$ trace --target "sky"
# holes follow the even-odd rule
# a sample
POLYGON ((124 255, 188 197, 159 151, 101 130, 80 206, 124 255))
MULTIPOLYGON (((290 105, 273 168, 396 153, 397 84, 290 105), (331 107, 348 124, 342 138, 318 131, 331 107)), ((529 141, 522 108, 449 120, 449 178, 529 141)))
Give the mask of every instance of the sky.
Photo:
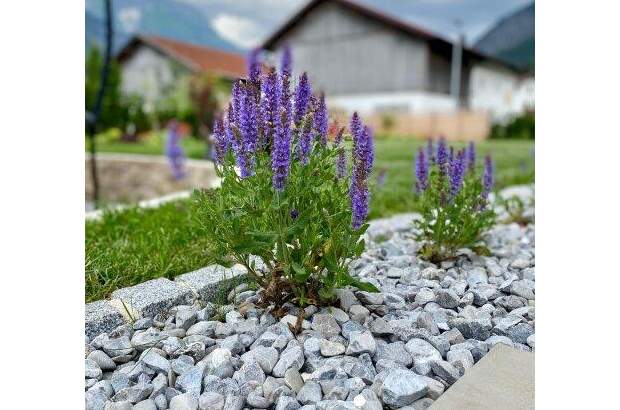
MULTIPOLYGON (((468 44, 474 42, 501 17, 532 2, 532 0, 356 0, 360 2, 427 29, 448 38, 454 38, 458 32, 454 23, 456 19, 460 20, 468 44)), ((193 4, 205 12, 209 19, 211 26, 225 39, 241 47, 246 48, 254 46, 264 39, 289 17, 306 4, 310 0, 173 0, 193 4)))

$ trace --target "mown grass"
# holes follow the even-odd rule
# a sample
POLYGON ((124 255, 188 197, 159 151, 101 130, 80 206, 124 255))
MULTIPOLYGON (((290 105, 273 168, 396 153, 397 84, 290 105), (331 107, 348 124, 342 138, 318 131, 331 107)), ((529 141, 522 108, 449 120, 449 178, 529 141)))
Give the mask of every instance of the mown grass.
POLYGON ((188 209, 190 205, 189 201, 179 201, 166 204, 156 209, 144 209, 132 208, 121 211, 106 212, 101 220, 86 222, 86 243, 85 272, 86 300, 91 301, 105 298, 113 291, 122 287, 134 285, 153 278, 162 277, 171 278, 209 264, 208 243, 198 234, 199 226, 190 216, 188 209))
MULTIPOLYGON (((153 132, 138 142, 123 142, 116 139, 104 138, 98 138, 97 143, 97 148, 98 152, 116 153, 126 153, 152 155, 164 155, 165 132, 153 132)), ((181 145, 189 158, 198 159, 204 159, 207 155, 207 147, 204 141, 191 137, 185 137, 181 139, 181 145)))
MULTIPOLYGON (((200 235, 199 222, 191 218, 190 201, 186 200, 167 204, 155 209, 131 209, 104 213, 102 220, 86 222, 86 300, 91 301, 105 298, 116 289, 160 277, 172 278, 177 275, 208 265, 211 261, 208 242, 200 235)), ((376 138, 376 159, 375 176, 382 170, 386 169, 386 181, 383 187, 376 189, 372 196, 370 218, 376 218, 402 212, 410 212, 416 209, 415 196, 413 192, 413 155, 424 141, 392 137, 376 138)), ((512 184, 532 182, 534 177, 533 141, 485 141, 478 146, 479 155, 492 154, 496 164, 496 187, 500 188, 512 184)), ((99 146, 102 151, 150 154, 161 154, 161 147, 156 143, 144 144, 106 143, 99 146)), ((184 139, 189 157, 202 158, 205 152, 204 143, 194 140, 184 139)))

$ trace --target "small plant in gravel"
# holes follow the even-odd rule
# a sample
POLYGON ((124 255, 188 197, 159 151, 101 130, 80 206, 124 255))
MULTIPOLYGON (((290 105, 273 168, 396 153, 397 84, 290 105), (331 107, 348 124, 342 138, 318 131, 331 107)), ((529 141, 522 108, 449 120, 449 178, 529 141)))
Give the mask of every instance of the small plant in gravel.
POLYGON ((420 253, 422 258, 435 262, 453 258, 459 248, 468 247, 483 254, 486 250, 481 239, 481 234, 495 223, 495 214, 488 202, 488 197, 493 185, 493 164, 491 158, 487 156, 480 172, 476 163, 476 151, 474 143, 470 143, 467 148, 457 151, 452 147, 448 147, 444 139, 440 139, 436 151, 431 140, 426 147, 418 151, 415 162, 416 188, 419 199, 421 218, 414 221, 417 232, 417 240, 423 243, 420 253))
POLYGON ((534 197, 532 196, 530 200, 526 202, 518 196, 512 196, 504 198, 498 194, 497 199, 498 204, 506 214, 505 219, 501 222, 506 223, 516 223, 522 226, 524 226, 535 221, 533 213, 527 212, 527 208, 534 208, 534 197))
POLYGON ((231 102, 225 115, 215 119, 213 156, 217 174, 221 179, 221 188, 211 191, 196 191, 194 195, 199 210, 197 216, 203 227, 204 234, 213 246, 215 255, 242 264, 260 287, 263 303, 279 306, 290 301, 300 305, 328 303, 335 298, 335 289, 349 285, 368 291, 376 291, 375 287, 349 275, 348 264, 351 259, 360 255, 365 245, 361 238, 367 227, 365 222, 369 206, 368 180, 373 166, 373 138, 371 130, 354 113, 349 128, 353 143, 349 167, 343 140, 349 136, 343 127, 336 130, 329 142, 327 109, 323 95, 313 95, 307 75, 301 74, 296 86, 292 87, 290 53, 284 53, 281 71, 270 68, 261 74, 255 52, 249 58, 249 77, 234 83, 231 102), (268 268, 259 270, 250 255, 259 256, 268 268))

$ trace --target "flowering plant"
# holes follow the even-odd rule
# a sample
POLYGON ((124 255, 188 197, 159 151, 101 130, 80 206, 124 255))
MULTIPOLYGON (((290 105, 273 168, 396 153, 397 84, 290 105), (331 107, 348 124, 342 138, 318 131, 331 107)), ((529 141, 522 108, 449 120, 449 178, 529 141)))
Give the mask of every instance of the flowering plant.
POLYGON ((436 151, 431 140, 425 148, 418 151, 415 162, 416 190, 420 198, 420 208, 421 218, 414 221, 417 231, 417 239, 423 243, 420 253, 422 257, 436 262, 454 257, 459 248, 468 247, 483 253, 485 249, 481 242, 481 233, 494 224, 495 214, 488 202, 488 196, 493 186, 493 164, 489 155, 485 158, 482 175, 478 171, 476 164, 476 151, 474 143, 470 143, 467 148, 455 152, 454 148, 446 146, 445 139, 440 139, 436 151))
POLYGON ((279 304, 290 301, 303 305, 332 301, 335 288, 351 285, 367 291, 377 291, 371 284, 361 282, 348 274, 348 262, 364 250, 364 242, 361 238, 367 227, 365 223, 369 205, 368 180, 373 164, 373 142, 371 130, 362 124, 356 113, 351 119, 350 132, 353 140, 352 163, 349 171, 343 139, 347 136, 344 127, 336 129, 332 142, 328 142, 328 116, 324 96, 313 95, 307 75, 302 73, 293 92, 291 85, 290 52, 284 52, 280 74, 273 67, 261 74, 255 52, 249 56, 249 78, 234 83, 231 102, 225 115, 215 119, 213 158, 222 187, 214 191, 196 191, 195 196, 205 233, 212 241, 216 255, 228 255, 232 260, 245 266, 249 274, 262 287, 261 294, 264 302, 279 304), (250 255, 260 256, 267 269, 258 269, 250 255))
POLYGON ((165 149, 165 153, 168 158, 169 163, 173 178, 177 180, 183 179, 186 175, 184 163, 185 161, 185 152, 180 144, 181 134, 181 125, 175 120, 171 120, 168 126, 165 149))

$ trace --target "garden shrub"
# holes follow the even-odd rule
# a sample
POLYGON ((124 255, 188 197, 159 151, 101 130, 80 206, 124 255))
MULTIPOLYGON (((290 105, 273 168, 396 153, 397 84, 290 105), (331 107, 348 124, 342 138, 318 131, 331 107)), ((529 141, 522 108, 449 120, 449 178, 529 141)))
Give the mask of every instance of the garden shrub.
POLYGON ((531 140, 535 139, 535 113, 529 111, 513 118, 505 124, 494 124, 492 127, 490 137, 492 139, 516 139, 531 140))
POLYGON ((221 179, 221 187, 217 190, 194 192, 204 234, 212 244, 216 259, 232 260, 245 266, 251 276, 261 287, 262 303, 281 305, 289 301, 300 305, 329 303, 335 298, 335 289, 349 285, 368 291, 377 291, 375 287, 349 275, 348 264, 351 259, 360 255, 364 248, 364 242, 361 238, 367 227, 365 223, 369 205, 368 179, 373 165, 373 138, 371 130, 354 113, 349 126, 353 144, 349 168, 343 140, 349 136, 342 126, 328 142, 328 116, 324 96, 313 95, 306 73, 301 75, 293 94, 291 87, 290 53, 284 53, 280 74, 273 67, 260 74, 257 53, 253 52, 249 61, 249 78, 234 82, 231 102, 225 115, 215 119, 213 156, 217 174, 221 179), (259 256, 268 268, 264 270, 257 269, 250 255, 259 256))
POLYGON ((420 253, 421 257, 436 262, 454 257, 459 248, 467 247, 481 252, 485 251, 480 235, 494 224, 495 214, 488 202, 488 196, 493 186, 493 165, 490 157, 486 156, 481 177, 476 162, 476 152, 474 144, 470 143, 468 147, 457 152, 447 146, 444 139, 440 139, 436 153, 431 140, 425 149, 420 149, 415 160, 416 184, 421 218, 414 221, 417 231, 417 240, 423 243, 420 253))

